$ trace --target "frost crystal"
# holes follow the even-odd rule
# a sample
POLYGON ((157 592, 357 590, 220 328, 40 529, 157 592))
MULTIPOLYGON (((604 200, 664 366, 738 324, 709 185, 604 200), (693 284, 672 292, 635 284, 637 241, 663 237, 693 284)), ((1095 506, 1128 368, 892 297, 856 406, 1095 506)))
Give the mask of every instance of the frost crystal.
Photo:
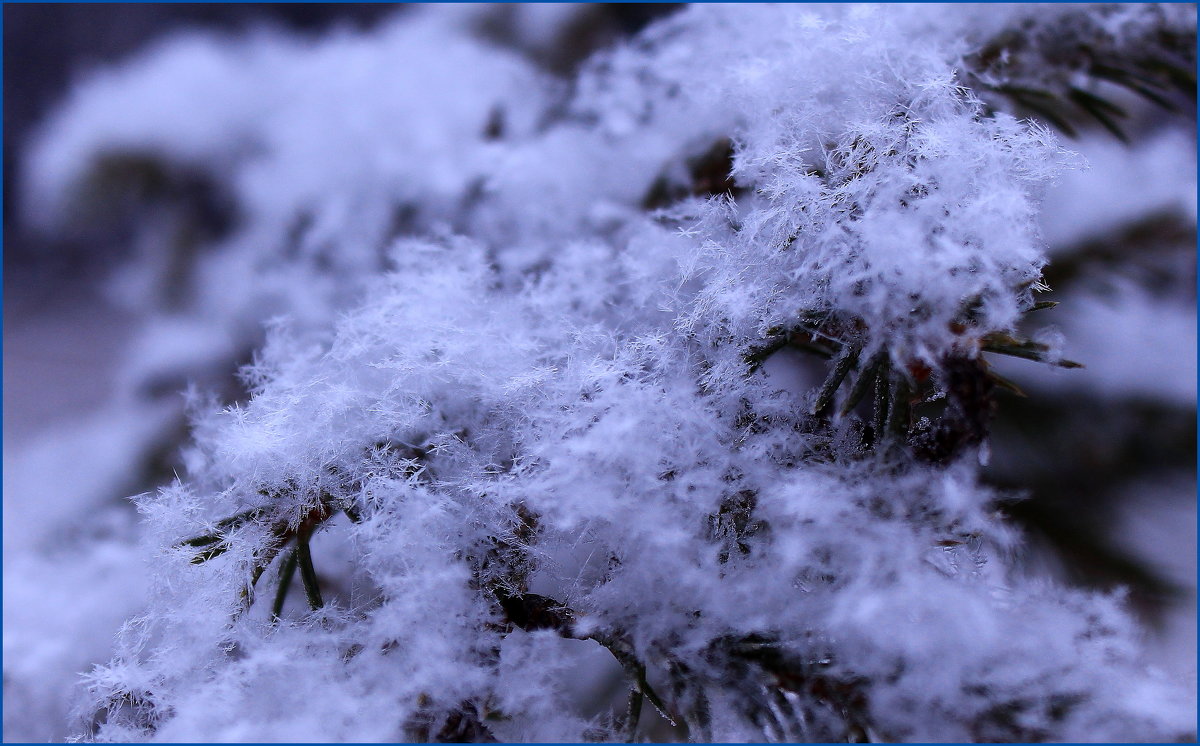
MULTIPOLYGON (((706 740, 1156 740, 1194 733, 1194 700, 1144 667, 1119 598, 1060 588, 1009 571, 1019 538, 996 513, 1001 498, 977 477, 997 382, 981 352, 998 350, 1068 366, 1056 349, 1019 337, 1016 323, 1033 304, 1046 259, 1037 218, 1043 188, 1076 161, 1045 127, 998 110, 995 93, 1026 70, 974 62, 997 33, 1026 21, 1104 35, 1110 46, 1172 20, 1130 10, 1079 29, 1067 10, 1022 7, 697 5, 588 60, 567 88, 522 58, 471 36, 472 12, 422 8, 370 34, 335 36, 313 45, 267 34, 235 42, 179 37, 83 87, 45 134, 29 182, 41 220, 50 225, 85 202, 88 173, 140 158, 224 187, 237 219, 198 259, 187 301, 210 326, 211 356, 254 342, 261 319, 274 318, 264 346, 242 373, 251 397, 221 410, 197 401, 184 479, 140 500, 156 575, 147 607, 123 630, 115 659, 89 676, 86 735, 102 740, 603 740, 645 736, 706 740), (579 675, 620 680, 622 694, 597 712, 581 705, 579 675)), ((127 287, 161 287, 146 275, 127 287)))

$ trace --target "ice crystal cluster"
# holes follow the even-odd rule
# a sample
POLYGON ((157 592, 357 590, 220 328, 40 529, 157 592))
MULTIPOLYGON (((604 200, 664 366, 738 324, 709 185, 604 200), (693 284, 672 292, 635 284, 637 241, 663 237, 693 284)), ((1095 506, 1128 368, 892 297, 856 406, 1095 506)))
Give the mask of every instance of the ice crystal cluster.
MULTIPOLYGON (((141 262, 119 285, 128 298, 164 309, 145 367, 202 364, 258 348, 240 373, 247 395, 226 407, 194 389, 185 466, 174 483, 138 498, 142 558, 153 567, 150 592, 121 631, 112 661, 88 674, 77 732, 99 740, 1157 740, 1194 734, 1194 696, 1146 666, 1120 597, 1067 588, 1011 571, 1020 538, 996 513, 1005 496, 980 483, 989 419, 1004 381, 988 365, 994 352, 1033 358, 1025 365, 1067 365, 1053 340, 1022 339, 1016 325, 1035 305, 1047 257, 1037 218, 1046 185, 1080 163, 1045 125, 1005 110, 1004 86, 1040 70, 980 56, 1006 29, 1073 28, 1110 50, 1194 23, 1194 7, 701 5, 687 9, 588 59, 568 82, 544 72, 519 47, 479 38, 480 9, 415 9, 372 31, 303 41, 272 32, 235 40, 196 35, 172 39, 81 87, 43 134, 27 183, 36 219, 50 226, 87 207, 87 191, 115 173, 176 192, 205 184, 229 223, 223 233, 190 241, 188 216, 166 198, 139 236, 167 259, 141 262)), ((571 8, 520 8, 519 27, 562 25, 571 8)))

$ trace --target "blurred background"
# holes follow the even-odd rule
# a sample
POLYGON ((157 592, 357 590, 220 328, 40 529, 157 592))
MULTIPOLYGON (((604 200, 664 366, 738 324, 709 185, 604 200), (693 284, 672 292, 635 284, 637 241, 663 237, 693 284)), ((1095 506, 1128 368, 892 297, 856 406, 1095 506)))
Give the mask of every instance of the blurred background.
MULTIPOLYGON (((144 574, 136 548, 136 516, 126 496, 152 489, 181 471, 186 426, 183 391, 191 383, 229 404, 247 396, 235 373, 261 341, 261 317, 221 316, 192 275, 209 249, 242 229, 229 192, 208 173, 145 159, 74 164, 90 178, 92 206, 56 223, 32 219, 28 166, 32 146, 73 92, 173 33, 199 31, 230 38, 265 32, 313 40, 332 34, 370 33, 410 9, 384 4, 184 4, 5 4, 4 9, 4 256, 3 260, 4 626, 5 740, 47 740, 67 735, 66 713, 80 672, 109 655, 113 634, 145 598, 144 574)), ((1026 533, 1030 549, 1020 558, 1026 570, 1084 587, 1125 590, 1146 631, 1156 663, 1196 682, 1196 200, 1195 77, 1190 94, 1155 103, 1118 86, 1106 91, 1123 108, 1123 142, 1086 111, 1067 115, 1073 136, 1064 142, 1092 165, 1065 177, 1048 195, 1043 229, 1052 259, 1045 276, 1059 307, 1030 314, 1029 334, 1063 335, 1066 356, 1088 366, 1082 370, 1062 370, 1014 359, 995 363, 1027 396, 1001 395, 986 479, 1026 498, 1001 507, 1026 533)), ((470 32, 512 51, 562 83, 589 54, 678 9, 677 4, 526 7, 499 5, 461 11, 470 32)))
POLYGON ((4 7, 3 217, 4 225, 4 441, 12 447, 44 428, 99 405, 110 392, 115 357, 128 341, 132 321, 120 307, 107 301, 100 287, 116 263, 130 258, 128 238, 109 226, 94 230, 81 224, 66 232, 35 231, 21 217, 21 191, 16 180, 30 134, 64 98, 71 86, 92 72, 119 61, 153 40, 176 31, 204 29, 234 34, 266 25, 313 37, 332 27, 370 28, 384 17, 404 10, 401 6, 373 3, 320 4, 310 3, 47 4, 16 3, 4 7))

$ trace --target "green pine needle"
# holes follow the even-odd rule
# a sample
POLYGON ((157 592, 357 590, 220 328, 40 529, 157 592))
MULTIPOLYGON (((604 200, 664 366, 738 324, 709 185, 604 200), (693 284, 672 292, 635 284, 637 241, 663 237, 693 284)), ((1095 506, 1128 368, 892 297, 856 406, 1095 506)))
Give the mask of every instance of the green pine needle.
POLYGON ((891 396, 890 384, 891 372, 891 367, 889 358, 885 356, 881 363, 876 375, 874 398, 874 412, 873 427, 876 445, 884 440, 884 436, 889 415, 889 404, 891 396))
POLYGON ((861 348, 856 345, 846 344, 835 359, 833 370, 820 389, 816 400, 810 411, 814 417, 828 406, 837 390, 857 361, 861 348))
POLYGON ((987 375, 990 380, 999 387, 1008 391, 1023 399, 1028 397, 1015 383, 993 371, 988 371, 987 375))
POLYGON ((635 687, 630 690, 627 715, 626 720, 626 743, 635 743, 642 707, 644 696, 639 687, 635 687))
POLYGON ((317 574, 313 565, 309 545, 309 538, 311 534, 311 528, 304 529, 303 525, 297 535, 297 541, 296 554, 301 577, 310 609, 318 611, 324 604, 320 593, 317 574))
POLYGON ((272 620, 279 620, 298 564, 299 547, 297 546, 289 553, 280 570, 279 580, 272 611, 272 620))
POLYGON ((1123 143, 1129 144, 1129 138, 1117 124, 1114 117, 1124 118, 1128 115, 1122 108, 1105 99, 1078 88, 1072 88, 1067 96, 1077 105, 1093 117, 1123 143))
POLYGON ((887 357, 887 351, 882 349, 872 355, 864 365, 860 374, 856 380, 847 399, 840 410, 841 416, 845 416, 856 407, 876 379, 880 368, 885 364, 887 357))

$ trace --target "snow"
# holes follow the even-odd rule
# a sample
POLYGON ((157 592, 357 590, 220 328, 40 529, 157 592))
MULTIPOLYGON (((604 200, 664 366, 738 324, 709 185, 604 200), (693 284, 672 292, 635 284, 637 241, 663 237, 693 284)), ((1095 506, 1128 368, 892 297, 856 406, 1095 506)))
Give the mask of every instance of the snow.
MULTIPOLYGON (((104 612, 129 615, 110 662, 89 673, 77 731, 100 740, 403 740, 435 737, 443 727, 479 727, 510 741, 624 737, 608 713, 582 712, 575 665, 611 678, 597 643, 642 665, 693 740, 844 738, 860 727, 888 740, 1179 738, 1194 729, 1195 690, 1147 668, 1135 626, 1115 596, 1074 590, 1010 573, 1019 538, 994 510, 999 496, 979 480, 977 450, 943 464, 923 463, 879 436, 870 447, 857 414, 822 419, 815 392, 830 369, 789 349, 754 371, 747 360, 772 337, 810 327, 865 360, 886 351, 900 381, 927 367, 945 394, 949 360, 973 360, 987 335, 1015 332, 1046 264, 1046 238, 1066 240, 1040 218, 1045 191, 1079 162, 1046 127, 984 108, 957 67, 972 45, 1039 8, 695 5, 589 60, 568 87, 517 54, 469 35, 474 10, 406 14, 370 34, 340 33, 313 43, 265 33, 237 40, 191 35, 171 39, 80 87, 40 137, 26 177, 35 219, 48 228, 68 219, 94 164, 112 155, 147 154, 224 186, 239 214, 235 230, 193 258, 186 311, 152 311, 130 353, 121 402, 71 438, 104 441, 48 518, 29 508, 49 485, 26 465, 6 492, 5 529, 56 530, 84 503, 117 489, 100 483, 141 445, 98 433, 124 415, 143 420, 111 429, 131 440, 159 438, 179 407, 149 405, 129 392, 164 371, 231 368, 244 346, 259 350, 242 372, 246 396, 225 407, 192 395, 192 434, 178 481, 136 499, 144 522, 121 534, 153 568, 149 590, 134 587, 104 612), (736 193, 685 196, 656 211, 642 204, 658 179, 686 184, 695 160, 729 137, 736 193), (326 606, 308 610, 298 580, 278 621, 268 610, 287 552, 315 524, 313 552, 326 606), (773 705, 762 704, 782 675, 741 649, 753 643, 811 676, 773 705), (506 605, 538 598, 569 606, 571 621, 520 624, 506 605), (197 546, 226 550, 199 562, 197 546), (847 696, 852 717, 827 703, 847 696)), ((1064 328, 1068 354, 1127 320, 1142 331, 1147 307, 1166 322, 1138 340, 1159 365, 1142 375, 1120 360, 1070 384, 1183 398, 1194 385, 1195 320, 1128 286, 1108 305, 1081 297, 1086 318, 1064 328), (1192 356, 1164 352, 1177 337, 1192 341, 1192 356)), ((100 658, 96 643, 59 651, 63 631, 11 658, 14 677, 100 658)), ((24 584, 13 590, 15 642, 40 636, 24 584)), ((1177 172, 1144 203, 1180 205, 1188 184, 1177 172)), ((1077 221, 1108 183, 1058 197, 1077 221)), ((1179 143, 1166 137, 1147 146, 1147 168, 1160 167, 1179 143)), ((116 566, 136 550, 102 543, 90 549, 116 566)), ((522 10, 538 28, 562 28, 558 12, 522 10)))

